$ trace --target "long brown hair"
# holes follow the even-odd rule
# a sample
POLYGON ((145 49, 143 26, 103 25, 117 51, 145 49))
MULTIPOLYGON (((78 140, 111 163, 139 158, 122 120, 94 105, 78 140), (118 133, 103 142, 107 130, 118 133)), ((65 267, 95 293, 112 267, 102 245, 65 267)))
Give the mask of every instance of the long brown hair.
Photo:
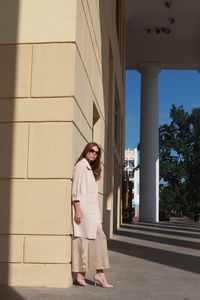
POLYGON ((102 152, 101 148, 98 144, 94 142, 91 142, 87 144, 83 150, 80 156, 76 162, 76 164, 81 160, 86 157, 86 155, 89 151, 90 150, 95 146, 98 148, 99 153, 94 161, 93 160, 90 164, 91 167, 96 181, 100 179, 101 175, 101 152, 102 152))

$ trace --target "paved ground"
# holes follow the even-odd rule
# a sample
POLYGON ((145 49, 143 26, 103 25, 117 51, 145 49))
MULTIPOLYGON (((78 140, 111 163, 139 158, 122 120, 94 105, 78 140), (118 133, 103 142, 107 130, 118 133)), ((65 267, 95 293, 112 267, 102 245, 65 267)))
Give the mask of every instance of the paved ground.
POLYGON ((74 286, 68 289, 38 288, 28 288, 22 287, 10 288, 0 287, 0 300, 68 300, 66 299, 75 300, 79 299, 82 300, 98 299, 105 300, 127 300, 131 299, 144 300, 196 300, 200 298, 200 224, 180 222, 162 222, 157 224, 136 223, 123 225, 116 233, 111 241, 109 242, 111 269, 106 272, 109 281, 115 285, 115 289, 104 289, 100 287, 94 287, 92 280, 92 274, 88 274, 88 287, 84 287, 74 286))

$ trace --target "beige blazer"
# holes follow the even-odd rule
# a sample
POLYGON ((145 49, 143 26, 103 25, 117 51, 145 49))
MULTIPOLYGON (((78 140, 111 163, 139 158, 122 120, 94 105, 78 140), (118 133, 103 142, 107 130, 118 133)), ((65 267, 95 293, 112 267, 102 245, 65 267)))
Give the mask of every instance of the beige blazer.
POLYGON ((97 227, 98 224, 101 225, 99 209, 98 198, 98 190, 96 182, 90 165, 88 161, 84 158, 78 162, 74 168, 72 190, 72 201, 76 200, 80 201, 80 205, 83 215, 81 223, 77 224, 74 220, 75 211, 73 205, 73 228, 74 236, 87 238, 92 239, 96 239, 97 227))

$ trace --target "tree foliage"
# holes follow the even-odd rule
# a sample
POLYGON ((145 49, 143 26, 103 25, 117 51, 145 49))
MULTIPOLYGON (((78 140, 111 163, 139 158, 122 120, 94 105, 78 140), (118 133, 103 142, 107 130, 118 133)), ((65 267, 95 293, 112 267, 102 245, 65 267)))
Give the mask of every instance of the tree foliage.
POLYGON ((171 123, 162 125, 160 127, 160 207, 173 213, 177 216, 186 216, 191 218, 196 221, 199 221, 200 209, 200 108, 193 109, 191 113, 185 112, 183 106, 177 107, 173 104, 170 113, 171 123))

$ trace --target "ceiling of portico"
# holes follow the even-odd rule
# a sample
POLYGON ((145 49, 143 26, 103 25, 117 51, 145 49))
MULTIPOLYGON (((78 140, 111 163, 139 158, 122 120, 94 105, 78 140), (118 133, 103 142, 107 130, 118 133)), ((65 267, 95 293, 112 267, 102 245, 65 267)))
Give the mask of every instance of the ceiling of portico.
POLYGON ((159 63, 163 69, 194 69, 200 66, 200 0, 176 0, 168 1, 166 2, 171 2, 170 8, 165 6, 166 0, 125 0, 126 6, 126 69, 137 69, 139 63, 159 63), (160 29, 165 28, 169 28, 172 32, 168 34, 162 32, 156 33, 156 28, 160 29), (169 17, 173 17, 176 23, 170 24, 169 17), (147 33, 147 29, 150 29, 151 33, 147 33))

